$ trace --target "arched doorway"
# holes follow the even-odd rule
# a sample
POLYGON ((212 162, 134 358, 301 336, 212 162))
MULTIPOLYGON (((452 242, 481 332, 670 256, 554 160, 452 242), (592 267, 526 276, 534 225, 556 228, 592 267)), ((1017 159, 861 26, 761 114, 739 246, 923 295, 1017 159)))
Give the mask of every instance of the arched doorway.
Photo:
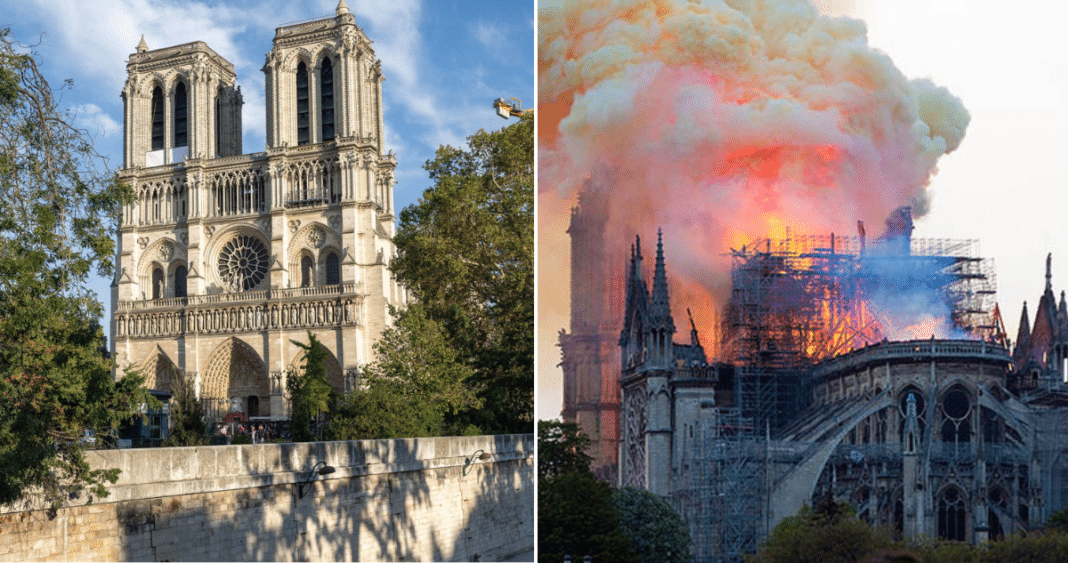
POLYGON ((269 380, 266 368, 259 356, 249 345, 236 338, 230 338, 219 345, 211 355, 207 363, 201 395, 208 415, 213 418, 220 418, 230 410, 237 409, 249 415, 250 397, 256 397, 257 416, 269 416, 270 393, 269 380))

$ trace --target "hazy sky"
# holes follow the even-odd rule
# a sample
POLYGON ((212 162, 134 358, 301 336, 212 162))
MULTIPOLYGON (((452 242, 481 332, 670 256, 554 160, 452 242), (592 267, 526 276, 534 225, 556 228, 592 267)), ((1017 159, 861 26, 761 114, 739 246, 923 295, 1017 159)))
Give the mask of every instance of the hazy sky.
MULTIPOLYGON (((1068 127, 1068 39, 1062 31, 1062 7, 1044 1, 1028 0, 1014 3, 955 0, 902 0, 815 1, 823 13, 858 18, 867 24, 869 44, 887 54, 908 79, 927 77, 961 99, 972 118, 959 149, 941 159, 930 185, 932 204, 930 213, 916 223, 915 237, 978 239, 981 255, 995 259, 999 299, 1010 338, 1015 339, 1022 301, 1027 300, 1032 323, 1038 298, 1043 290, 1046 253, 1053 252, 1053 290, 1068 289, 1068 232, 1064 132, 1068 127)), ((567 284, 559 268, 549 272, 541 268, 538 279, 538 418, 557 418, 562 402, 559 348, 555 346, 558 330, 567 326, 568 318, 545 303, 567 301, 567 284)), ((539 219, 539 262, 567 262, 566 220, 547 221, 539 219)), ((561 3, 542 1, 539 11, 561 3)), ((676 327, 686 322, 676 318, 676 327)))
MULTIPOLYGON (((386 147, 398 155, 394 204, 398 210, 417 201, 431 181, 422 167, 442 144, 461 146, 479 129, 495 130, 507 125, 492 108, 494 98, 515 96, 531 106, 534 101, 534 6, 529 0, 492 1, 348 0, 348 6, 369 38, 383 67, 386 147)), ((337 0, 284 1, 276 0, 199 1, 195 0, 0 0, 0 26, 11 26, 14 37, 26 44, 37 44, 47 79, 55 89, 70 77, 75 86, 63 94, 64 103, 78 115, 78 124, 92 132, 99 151, 109 157, 112 168, 122 165, 122 102, 120 95, 126 76, 126 62, 143 34, 151 50, 201 39, 234 65, 245 103, 243 110, 243 149, 246 154, 265 150, 264 56, 271 48, 275 28, 288 23, 334 16, 337 0)), ((95 279, 92 286, 109 309, 111 279, 95 279)))

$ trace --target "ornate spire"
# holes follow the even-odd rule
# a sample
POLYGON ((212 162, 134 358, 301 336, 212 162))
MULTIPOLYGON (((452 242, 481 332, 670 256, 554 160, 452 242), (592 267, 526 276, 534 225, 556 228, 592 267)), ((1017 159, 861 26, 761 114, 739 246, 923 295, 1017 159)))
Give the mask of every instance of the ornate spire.
POLYGON ((666 326, 670 332, 674 332, 673 320, 671 316, 669 300, 669 294, 666 279, 662 239, 662 231, 658 228, 658 238, 651 304, 651 317, 654 325, 666 326))
POLYGON ((636 278, 640 278, 642 274, 642 257, 640 241, 640 235, 636 235, 635 250, 634 274, 636 278))
POLYGON ((1046 267, 1046 291, 1051 291, 1051 263, 1052 253, 1047 254, 1046 267))
POLYGON ((336 10, 336 15, 339 16, 350 13, 350 12, 345 0, 340 0, 336 10))
POLYGON ((136 47, 136 53, 142 53, 147 52, 149 49, 146 42, 143 34, 142 33, 140 41, 136 47))

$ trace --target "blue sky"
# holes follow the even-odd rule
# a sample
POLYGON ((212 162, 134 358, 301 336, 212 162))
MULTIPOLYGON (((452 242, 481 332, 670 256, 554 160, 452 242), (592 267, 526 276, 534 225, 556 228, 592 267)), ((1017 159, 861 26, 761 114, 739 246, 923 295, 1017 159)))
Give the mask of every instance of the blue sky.
MULTIPOLYGON (((414 203, 431 183, 422 166, 442 143, 460 147, 478 129, 495 130, 507 125, 492 109, 492 99, 514 96, 532 108, 534 100, 534 9, 532 1, 388 0, 347 0, 358 24, 373 42, 376 56, 381 59, 386 80, 383 87, 387 149, 399 155, 395 196, 397 210, 414 203)), ((125 64, 143 34, 150 50, 201 39, 234 65, 245 101, 243 113, 243 147, 245 154, 264 150, 265 118, 263 61, 278 25, 333 16, 337 0, 289 2, 277 0, 244 0, 225 2, 185 0, 0 0, 0 27, 11 26, 15 38, 27 44, 36 43, 46 77, 55 89, 71 78, 75 86, 64 93, 64 103, 76 113, 78 125, 90 131, 100 152, 109 158, 113 169, 122 164, 122 102, 119 95, 125 80, 125 64)), ((92 283, 106 309, 110 309, 110 280, 97 279, 92 283)))

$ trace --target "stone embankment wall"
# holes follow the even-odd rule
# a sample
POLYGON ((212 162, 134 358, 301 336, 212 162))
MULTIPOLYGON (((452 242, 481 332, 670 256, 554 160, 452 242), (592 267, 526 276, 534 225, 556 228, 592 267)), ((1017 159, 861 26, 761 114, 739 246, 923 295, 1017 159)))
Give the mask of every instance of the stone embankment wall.
POLYGON ((494 561, 534 549, 534 449, 533 434, 366 441, 92 451, 87 454, 92 467, 117 467, 123 470, 109 497, 93 504, 62 509, 53 520, 43 511, 7 512, 0 523, 0 560, 108 561, 121 560, 251 560, 494 561), (336 469, 305 484, 314 465, 320 461, 336 469))

